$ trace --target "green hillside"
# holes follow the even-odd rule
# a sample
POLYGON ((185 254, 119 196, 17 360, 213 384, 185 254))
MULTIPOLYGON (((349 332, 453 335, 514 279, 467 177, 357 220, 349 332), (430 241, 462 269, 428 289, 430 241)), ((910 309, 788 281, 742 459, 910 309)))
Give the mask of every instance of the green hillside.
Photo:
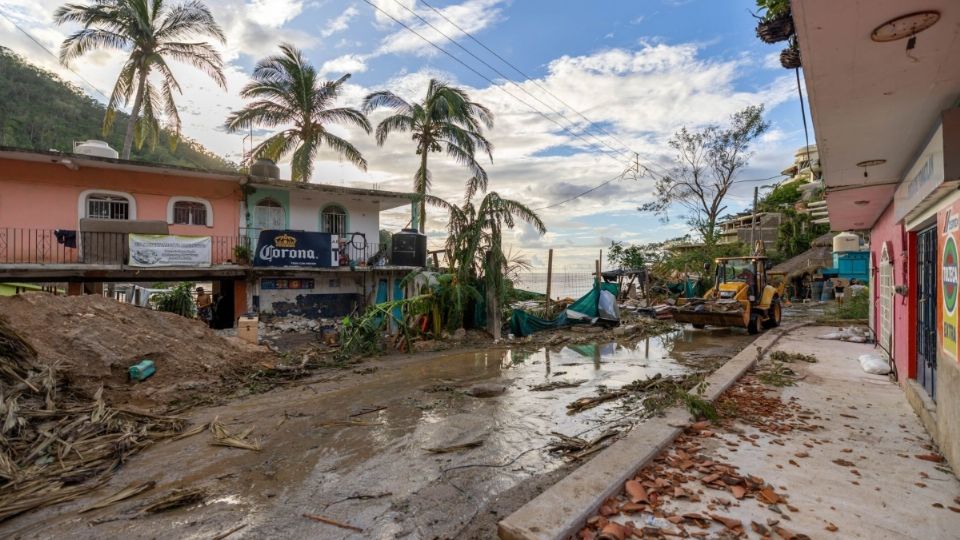
MULTIPOLYGON (((101 130, 105 107, 73 85, 46 71, 30 64, 10 50, 0 46, 0 146, 45 150, 72 151, 74 140, 103 139, 119 152, 129 117, 125 114, 118 114, 111 133, 103 137, 101 130)), ((130 159, 212 170, 236 171, 239 166, 212 153, 195 141, 181 139, 175 151, 170 149, 168 133, 163 133, 154 149, 145 144, 140 150, 133 149, 130 159)))

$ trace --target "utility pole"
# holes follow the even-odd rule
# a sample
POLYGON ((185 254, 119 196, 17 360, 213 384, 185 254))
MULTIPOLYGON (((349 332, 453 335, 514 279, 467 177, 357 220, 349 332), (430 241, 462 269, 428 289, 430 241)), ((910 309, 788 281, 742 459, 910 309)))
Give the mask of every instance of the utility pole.
MULTIPOLYGON (((750 249, 753 250, 755 249, 756 242, 756 238, 757 222, 756 224, 757 216, 757 209, 758 199, 759 185, 754 190, 753 205, 751 218, 751 234, 750 249)), ((762 231, 760 231, 761 235, 762 237, 762 231)))
POLYGON ((552 277, 553 255, 553 249, 551 248, 548 252, 547 280, 546 287, 546 311, 549 317, 551 301, 551 289, 552 277))

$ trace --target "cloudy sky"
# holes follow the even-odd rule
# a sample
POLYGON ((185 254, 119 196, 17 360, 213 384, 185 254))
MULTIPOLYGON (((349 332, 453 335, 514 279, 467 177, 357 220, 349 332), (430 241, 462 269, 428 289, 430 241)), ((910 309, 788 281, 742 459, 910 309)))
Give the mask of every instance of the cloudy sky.
MULTIPOLYGON (((543 0, 390 0, 359 0, 219 0, 207 2, 228 37, 222 50, 229 89, 224 91, 191 67, 174 67, 185 93, 178 97, 184 133, 236 162, 243 154, 243 136, 226 133, 221 126, 227 114, 243 105, 238 93, 257 60, 276 51, 279 42, 293 42, 329 79, 352 73, 342 104, 357 106, 367 91, 389 89, 413 101, 423 96, 429 78, 440 78, 463 87, 494 111, 497 125, 488 135, 495 147, 493 163, 487 163, 491 189, 539 210, 550 231, 543 238, 523 225, 511 232, 511 242, 538 266, 545 265, 547 248, 554 248, 558 269, 589 270, 598 251, 614 240, 641 242, 672 238, 688 232, 680 218, 665 224, 636 210, 649 196, 654 180, 649 176, 620 179, 562 205, 557 204, 621 174, 636 152, 644 166, 661 172, 672 160, 664 142, 681 126, 693 128, 724 121, 730 114, 750 104, 765 104, 772 128, 756 146, 750 168, 741 173, 741 181, 774 176, 792 162, 793 151, 805 143, 794 74, 778 65, 779 47, 762 44, 754 35, 753 0, 609 0, 586 2, 543 0), (397 22, 404 24, 461 60, 460 64, 397 22), (446 39, 441 31, 494 68, 488 67, 446 39), (510 67, 462 32, 469 34, 514 66, 510 67)), ((10 24, 12 19, 53 52, 74 28, 54 26, 51 15, 61 0, 0 0, 0 43, 75 84, 102 101, 115 80, 124 53, 116 51, 94 51, 70 66, 94 86, 57 64, 57 60, 10 24)), ((392 137, 383 148, 377 148, 371 135, 339 129, 360 148, 370 163, 366 173, 321 152, 313 182, 409 191, 418 160, 408 137, 392 137)), ((435 195, 459 201, 468 174, 441 154, 430 156, 435 195)), ((742 182, 729 198, 730 212, 747 207, 754 186, 772 182, 742 182)), ((445 216, 433 210, 428 225, 432 243, 439 244, 445 233, 445 216)), ((400 227, 409 220, 409 209, 382 215, 386 227, 400 227)))

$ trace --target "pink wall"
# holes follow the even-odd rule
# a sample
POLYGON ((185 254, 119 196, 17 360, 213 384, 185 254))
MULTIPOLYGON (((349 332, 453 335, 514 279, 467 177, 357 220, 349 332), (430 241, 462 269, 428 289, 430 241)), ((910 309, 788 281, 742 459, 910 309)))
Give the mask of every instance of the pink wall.
POLYGON ((132 195, 136 202, 138 220, 167 220, 167 206, 171 196, 186 196, 206 199, 211 205, 213 213, 213 226, 170 225, 171 234, 236 237, 240 226, 240 186, 237 182, 162 174, 83 167, 75 171, 58 164, 8 159, 0 159, 0 228, 37 229, 76 229, 78 225, 78 201, 82 192, 91 189, 125 192, 132 195))
POLYGON ((875 331, 880 332, 876 326, 880 320, 879 279, 878 269, 880 264, 882 246, 888 242, 888 251, 894 264, 894 286, 908 285, 910 294, 906 297, 895 294, 893 301, 893 354, 899 379, 903 383, 908 377, 915 377, 914 366, 912 360, 916 345, 913 337, 915 322, 913 311, 915 284, 909 282, 915 279, 914 272, 905 271, 904 263, 906 258, 906 270, 915 264, 912 255, 915 251, 915 238, 905 233, 902 226, 894 221, 894 206, 892 201, 872 229, 870 240, 871 252, 874 268, 872 277, 876 285, 873 289, 875 331))

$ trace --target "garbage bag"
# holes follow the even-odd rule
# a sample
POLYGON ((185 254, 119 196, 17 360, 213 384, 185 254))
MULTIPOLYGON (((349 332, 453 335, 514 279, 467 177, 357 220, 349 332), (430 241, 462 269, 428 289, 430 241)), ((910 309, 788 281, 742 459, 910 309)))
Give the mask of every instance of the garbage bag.
POLYGON ((597 309, 598 313, 598 318, 607 322, 619 323, 620 317, 619 307, 614 294, 607 290, 601 290, 599 296, 597 309))
POLYGON ((889 374, 891 370, 888 361, 882 356, 875 354, 864 354, 858 357, 862 369, 867 373, 882 375, 889 374))

